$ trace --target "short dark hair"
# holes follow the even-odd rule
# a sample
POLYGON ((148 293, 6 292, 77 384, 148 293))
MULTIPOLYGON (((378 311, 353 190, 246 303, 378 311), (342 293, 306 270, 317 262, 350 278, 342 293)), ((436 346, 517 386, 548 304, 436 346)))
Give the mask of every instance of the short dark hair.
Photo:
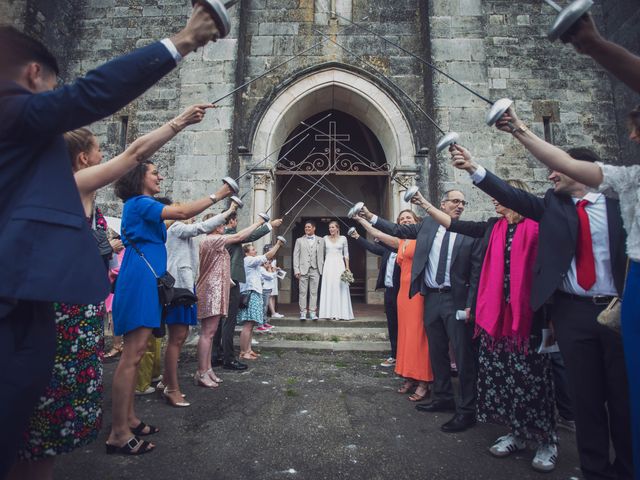
POLYGON ((601 160, 599 156, 594 152, 588 148, 584 147, 575 147, 577 148, 572 148, 566 151, 571 157, 577 160, 581 160, 591 162, 600 162, 601 160))
POLYGON ((226 222, 227 226, 232 220, 237 220, 237 212, 231 212, 227 217, 226 222))
POLYGON ((14 69, 25 65, 30 62, 37 62, 53 72, 56 76, 59 75, 59 67, 57 61, 51 52, 39 41, 19 31, 15 28, 11 26, 0 26, 0 55, 0 77, 11 78, 14 69))
POLYGON ((156 197, 155 199, 159 202, 165 205, 169 205, 173 204, 173 202, 170 197, 156 197))
POLYGON ((317 228, 317 225, 315 221, 311 220, 306 220, 303 225, 307 226, 305 225, 309 224, 311 225, 315 228, 317 228))
POLYGON ((124 202, 131 198, 142 194, 142 184, 149 165, 153 165, 151 161, 142 161, 130 171, 119 179, 117 181, 114 186, 114 194, 124 202))

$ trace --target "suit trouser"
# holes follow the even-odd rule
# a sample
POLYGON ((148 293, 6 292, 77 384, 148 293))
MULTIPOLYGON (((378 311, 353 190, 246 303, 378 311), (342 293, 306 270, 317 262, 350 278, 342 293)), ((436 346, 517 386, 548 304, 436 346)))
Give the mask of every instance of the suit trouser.
POLYGON ((151 335, 148 341, 147 349, 141 359, 138 370, 135 389, 139 392, 143 392, 151 386, 152 379, 159 377, 162 372, 161 351, 162 339, 151 335))
POLYGON ((16 459, 17 451, 21 436, 36 405, 52 376, 56 345, 56 335, 53 305, 47 302, 20 301, 13 309, 0 302, 0 327, 0 412, 0 478, 4 478, 16 459))
POLYGON ((588 299, 577 299, 557 294, 553 304, 549 305, 549 314, 554 326, 556 337, 567 369, 570 389, 574 403, 577 442, 582 471, 586 479, 632 479, 632 464, 630 418, 630 411, 626 371, 621 336, 612 330, 597 323, 597 315, 604 309, 605 305, 596 305, 588 299), (609 461, 610 437, 616 454, 613 465, 609 461))
POLYGON ((391 357, 395 359, 397 352, 398 323, 397 300, 398 288, 385 288, 384 297, 384 304, 387 322, 389 339, 391 347, 391 357))
POLYGON ((239 282, 235 280, 236 285, 230 288, 228 314, 222 318, 218 328, 214 336, 212 351, 212 360, 222 358, 224 363, 229 363, 235 360, 234 342, 233 343, 240 298, 240 293, 239 282))
POLYGON ((305 275, 301 275, 299 281, 299 305, 301 313, 306 313, 307 309, 307 305, 310 313, 315 313, 317 310, 318 290, 320 275, 318 270, 310 266, 308 273, 305 275), (308 304, 307 303, 307 293, 309 297, 308 304))
POLYGON ((631 261, 628 274, 622 310, 622 330, 626 364, 628 375, 631 413, 633 444, 633 461, 635 469, 635 479, 640 480, 640 294, 640 263, 631 261))
POLYGON ((429 345, 429 351, 434 379, 433 391, 435 400, 454 400, 454 395, 451 377, 451 367, 449 353, 449 342, 453 346, 458 372, 460 390, 456 405, 456 412, 462 414, 476 413, 477 381, 476 355, 473 345, 473 324, 468 324, 455 318, 455 307, 452 294, 448 293, 427 292, 425 296, 424 323, 429 345))

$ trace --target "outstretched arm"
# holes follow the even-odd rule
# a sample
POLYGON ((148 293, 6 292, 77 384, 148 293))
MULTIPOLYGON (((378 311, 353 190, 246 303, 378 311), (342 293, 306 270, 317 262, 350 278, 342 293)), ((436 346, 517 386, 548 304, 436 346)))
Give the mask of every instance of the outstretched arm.
POLYGON ((581 17, 571 29, 561 39, 564 43, 571 42, 577 51, 591 56, 598 63, 635 91, 640 93, 640 58, 619 45, 607 40, 601 36, 590 14, 581 17))
POLYGON ((210 104, 197 104, 189 107, 179 115, 159 128, 135 140, 123 153, 104 163, 80 170, 74 175, 78 189, 82 193, 91 193, 115 181, 133 168, 140 162, 147 160, 169 141, 187 126, 198 123, 205 117, 206 109, 214 107, 210 104))
POLYGON ((477 164, 472 160, 470 152, 460 145, 451 145, 450 150, 454 167, 467 171, 476 185, 486 193, 495 199, 504 206, 511 209, 532 220, 539 221, 544 213, 545 209, 545 200, 530 193, 513 187, 503 180, 477 164))
POLYGON ((368 221, 361 217, 357 216, 354 219, 368 231, 375 238, 397 251, 399 244, 399 240, 398 238, 385 233, 372 226, 368 221))
POLYGON ((603 182, 602 170, 597 164, 575 159, 559 148, 540 138, 527 128, 517 116, 513 109, 509 108, 496 124, 498 129, 510 133, 533 155, 541 162, 551 169, 565 174, 577 181, 591 187, 596 188, 603 182))
POLYGON ((258 221, 234 234, 226 235, 226 244, 240 243, 245 242, 250 235, 264 223, 264 221, 261 217, 258 221))
POLYGON ((447 229, 451 226, 451 217, 444 212, 438 209, 432 204, 426 200, 420 192, 417 192, 411 200, 411 203, 421 206, 425 211, 429 215, 438 223, 447 229))
POLYGON ((210 196, 206 196, 200 199, 189 202, 179 205, 173 205, 165 206, 162 211, 162 219, 165 220, 171 219, 178 220, 186 220, 200 213, 210 206, 233 193, 233 190, 224 182, 222 186, 214 195, 215 199, 211 198, 210 196))

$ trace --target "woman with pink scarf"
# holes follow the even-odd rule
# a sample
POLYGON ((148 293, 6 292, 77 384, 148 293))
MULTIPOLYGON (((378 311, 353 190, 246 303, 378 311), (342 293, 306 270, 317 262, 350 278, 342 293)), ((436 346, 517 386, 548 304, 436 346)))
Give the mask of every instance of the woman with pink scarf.
MULTIPOLYGON (((498 217, 482 222, 454 220, 418 195, 414 202, 422 205, 431 217, 450 231, 484 239, 486 249, 475 308, 476 335, 479 339, 479 359, 477 417, 478 421, 496 423, 510 427, 511 433, 498 438, 488 451, 496 457, 504 457, 526 448, 528 442, 535 442, 538 447, 531 466, 539 472, 553 471, 558 459, 552 372, 549 359, 546 355, 537 353, 543 320, 541 312, 533 313, 529 300, 538 242, 538 224, 493 201, 498 217)), ((521 180, 510 180, 509 184, 524 191, 529 189, 521 180)))

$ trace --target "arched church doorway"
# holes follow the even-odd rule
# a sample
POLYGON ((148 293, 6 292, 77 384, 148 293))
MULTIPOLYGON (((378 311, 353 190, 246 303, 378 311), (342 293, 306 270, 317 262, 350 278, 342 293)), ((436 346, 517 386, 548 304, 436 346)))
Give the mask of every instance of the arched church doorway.
MULTIPOLYGON (((312 219, 317 226, 316 234, 321 237, 328 234, 328 225, 331 220, 337 220, 340 226, 341 234, 348 237, 350 266, 355 280, 351 288, 352 302, 367 302, 367 253, 347 235, 348 227, 357 225, 346 216, 353 202, 363 201, 375 212, 387 212, 389 204, 389 167, 382 147, 375 135, 364 123, 348 113, 334 109, 315 113, 290 133, 289 138, 303 139, 292 152, 284 148, 275 170, 276 191, 281 193, 276 211, 280 213, 287 212, 304 194, 308 195, 290 214, 286 222, 295 222, 290 230, 292 243, 304 234, 304 222, 312 219), (299 136, 306 128, 304 124, 315 126, 299 136)), ((298 302, 298 282, 291 282, 291 302, 298 302)), ((287 145, 295 145, 299 140, 294 140, 287 145)), ((293 248, 289 253, 293 257, 293 248)))

